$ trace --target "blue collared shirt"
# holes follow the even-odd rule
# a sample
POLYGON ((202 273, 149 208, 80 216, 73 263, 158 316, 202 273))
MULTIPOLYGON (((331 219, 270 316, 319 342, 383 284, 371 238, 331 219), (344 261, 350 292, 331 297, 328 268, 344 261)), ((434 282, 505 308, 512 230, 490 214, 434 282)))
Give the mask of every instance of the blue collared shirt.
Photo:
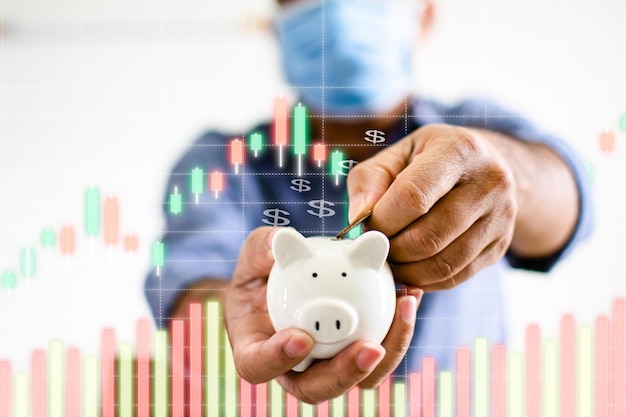
MULTIPOLYGON (((145 282, 146 295, 158 326, 165 326, 168 321, 168 315, 182 289, 204 278, 230 279, 241 247, 250 232, 257 227, 270 225, 294 227, 304 235, 334 235, 347 224, 347 195, 344 175, 335 176, 313 161, 309 153, 302 159, 300 168, 291 148, 283 149, 283 166, 279 167, 276 146, 265 146, 256 157, 247 149, 245 160, 236 173, 229 161, 228 144, 236 136, 210 131, 194 142, 172 170, 166 191, 166 196, 176 188, 183 198, 183 210, 175 216, 167 211, 167 198, 164 203, 167 228, 162 240, 166 248, 166 261, 158 277, 155 270, 150 272, 145 282), (225 173, 223 189, 217 198, 205 189, 196 203, 190 188, 190 171, 197 167, 207 172, 219 171, 225 173)), ((520 140, 544 143, 559 154, 572 170, 579 192, 579 218, 575 230, 566 245, 552 256, 540 259, 523 259, 509 252, 501 262, 482 270, 470 279, 453 289, 425 294, 417 314, 416 330, 407 356, 395 374, 401 376, 420 369, 422 357, 434 357, 438 369, 454 369, 456 347, 471 346, 477 337, 485 337, 489 344, 505 342, 505 310, 501 277, 503 268, 514 267, 547 272, 592 230, 591 198, 585 167, 575 152, 563 141, 539 130, 525 119, 485 101, 467 101, 455 107, 449 107, 433 101, 415 99, 412 104, 412 114, 400 120, 395 128, 386 133, 386 143, 392 144, 424 124, 441 123, 484 128, 503 133, 520 140)), ((250 133, 259 132, 266 139, 271 137, 271 124, 262 124, 251 130, 243 139, 248 140, 250 133)), ((351 163, 345 162, 344 174, 351 163)))

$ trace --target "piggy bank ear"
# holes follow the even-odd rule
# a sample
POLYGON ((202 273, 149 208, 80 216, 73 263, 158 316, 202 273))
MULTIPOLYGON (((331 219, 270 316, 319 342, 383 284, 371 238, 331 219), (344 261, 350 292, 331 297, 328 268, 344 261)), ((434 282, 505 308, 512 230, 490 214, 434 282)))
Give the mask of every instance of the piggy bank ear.
POLYGON ((377 270, 380 270, 384 264, 388 254, 389 248, 389 242, 387 238, 383 233, 376 231, 369 231, 364 233, 348 245, 345 250, 348 257, 354 262, 360 265, 377 270))
POLYGON ((282 228, 275 233, 272 240, 272 251, 275 261, 281 269, 283 269, 292 262, 297 260, 308 259, 315 255, 315 250, 308 242, 305 237, 292 228, 282 228))

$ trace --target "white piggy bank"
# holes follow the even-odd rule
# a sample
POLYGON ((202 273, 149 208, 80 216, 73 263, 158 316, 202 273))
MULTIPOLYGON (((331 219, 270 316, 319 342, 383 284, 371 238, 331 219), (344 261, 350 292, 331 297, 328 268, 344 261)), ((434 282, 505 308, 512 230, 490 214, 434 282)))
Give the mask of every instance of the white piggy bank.
POLYGON ((396 304, 395 285, 391 271, 386 261, 389 249, 388 239, 380 232, 368 231, 354 240, 318 236, 306 238, 292 228, 284 228, 275 233, 272 243, 272 251, 275 263, 270 273, 267 288, 267 302, 270 318, 276 331, 288 328, 299 328, 310 334, 316 342, 312 351, 301 363, 292 369, 301 372, 307 369, 314 359, 326 359, 332 357, 357 340, 367 340, 380 343, 387 334, 393 319, 396 304))

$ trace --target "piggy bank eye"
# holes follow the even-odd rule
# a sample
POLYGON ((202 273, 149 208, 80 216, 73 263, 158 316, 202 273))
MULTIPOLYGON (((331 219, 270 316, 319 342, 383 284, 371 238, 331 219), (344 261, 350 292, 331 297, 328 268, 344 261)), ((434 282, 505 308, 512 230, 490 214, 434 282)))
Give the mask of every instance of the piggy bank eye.
POLYGON ((312 277, 315 278, 319 275, 315 272, 313 274, 312 272, 312 277))
POLYGON ((341 276, 344 277, 348 276, 347 275, 347 274, 348 273, 342 272, 341 276))

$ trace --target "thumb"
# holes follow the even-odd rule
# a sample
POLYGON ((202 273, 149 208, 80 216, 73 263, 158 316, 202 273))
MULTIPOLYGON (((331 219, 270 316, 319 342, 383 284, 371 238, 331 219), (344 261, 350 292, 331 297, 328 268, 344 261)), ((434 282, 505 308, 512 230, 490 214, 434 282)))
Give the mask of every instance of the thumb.
POLYGON ((348 219, 350 223, 367 210, 371 209, 387 190, 396 177, 407 165, 413 153, 413 142, 410 138, 406 138, 379 152, 374 156, 354 166, 350 171, 347 178, 348 202, 348 219))
POLYGON ((243 285, 260 278, 266 279, 274 262, 274 260, 271 249, 272 236, 281 228, 265 226, 253 230, 248 236, 240 252, 236 268, 232 279, 233 285, 243 285))

